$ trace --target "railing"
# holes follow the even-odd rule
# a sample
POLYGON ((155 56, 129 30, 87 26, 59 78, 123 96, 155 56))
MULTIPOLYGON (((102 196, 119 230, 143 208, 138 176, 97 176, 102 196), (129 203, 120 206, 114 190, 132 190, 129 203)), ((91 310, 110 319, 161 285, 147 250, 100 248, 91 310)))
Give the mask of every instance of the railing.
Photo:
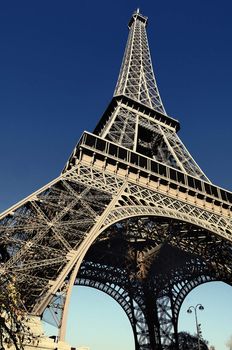
POLYGON ((113 159, 123 164, 123 165, 136 167, 138 170, 146 172, 159 178, 176 184, 177 186, 184 187, 191 191, 191 188, 194 192, 196 191, 203 196, 208 196, 216 200, 222 201, 228 207, 232 201, 232 193, 195 177, 189 175, 183 172, 147 157, 118 145, 87 132, 84 132, 78 144, 70 158, 70 159, 66 168, 71 166, 73 157, 77 157, 77 152, 79 152, 80 147, 95 151, 97 154, 101 154, 105 157, 113 159))

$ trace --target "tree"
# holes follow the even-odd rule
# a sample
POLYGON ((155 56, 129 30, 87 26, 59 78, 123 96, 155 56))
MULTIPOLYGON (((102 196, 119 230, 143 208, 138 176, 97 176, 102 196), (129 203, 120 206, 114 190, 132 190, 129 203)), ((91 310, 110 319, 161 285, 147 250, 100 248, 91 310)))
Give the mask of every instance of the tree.
MULTIPOLYGON (((179 350, 199 350, 198 343, 198 337, 196 336, 191 335, 187 332, 182 332, 178 333, 179 346, 179 350)), ((202 339, 200 341, 201 350, 209 350, 208 346, 207 345, 208 342, 202 339)), ((172 343, 168 348, 168 350, 176 350, 174 345, 172 343)))
POLYGON ((228 341, 227 340, 226 346, 227 346, 229 350, 232 350, 232 335, 228 341))
POLYGON ((2 274, 0 277, 0 346, 1 350, 3 350, 7 347, 13 346, 16 350, 22 350, 25 344, 31 343, 31 340, 34 338, 30 329, 28 322, 27 314, 24 308, 20 295, 15 285, 15 278, 8 274, 2 274))

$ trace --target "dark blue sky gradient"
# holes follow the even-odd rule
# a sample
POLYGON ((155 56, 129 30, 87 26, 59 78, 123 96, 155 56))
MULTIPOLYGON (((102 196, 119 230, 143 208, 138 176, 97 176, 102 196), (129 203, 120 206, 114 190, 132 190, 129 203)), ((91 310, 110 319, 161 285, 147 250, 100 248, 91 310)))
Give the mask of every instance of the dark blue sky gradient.
POLYGON ((192 2, 180 1, 131 1, 67 1, 31 1, 9 1, 0 3, 0 106, 1 128, 0 146, 1 152, 1 171, 0 194, 1 209, 6 208, 46 183, 58 175, 84 129, 92 131, 111 98, 115 86, 127 36, 127 24, 132 12, 139 6, 143 14, 149 16, 148 33, 155 71, 162 98, 166 108, 170 115, 180 120, 182 128, 180 136, 202 168, 211 179, 223 187, 231 188, 231 163, 230 159, 231 139, 231 113, 232 55, 231 38, 232 30, 230 1, 196 1, 192 2))
MULTIPOLYGON (((62 1, 58 0, 23 1, 0 1, 0 160, 1 164, 0 181, 0 210, 5 209, 59 175, 75 145, 84 130, 92 131, 111 99, 119 71, 127 37, 127 24, 133 11, 139 6, 142 13, 149 17, 148 34, 155 72, 163 102, 170 115, 180 120, 182 128, 179 134, 189 150, 210 179, 217 184, 228 189, 232 188, 231 136, 232 122, 231 114, 232 58, 232 23, 231 19, 232 5, 231 0, 160 1, 152 0, 134 1, 130 0, 104 1, 62 1)), ((204 302, 207 309, 212 312, 212 316, 208 316, 202 321, 206 338, 215 345, 219 344, 216 350, 224 350, 226 341, 230 335, 230 329, 226 331, 222 321, 227 315, 230 319, 226 324, 231 325, 231 311, 215 317, 214 313, 215 300, 221 301, 226 309, 231 298, 220 298, 220 291, 213 300, 214 288, 197 299, 188 298, 186 302, 204 302), (219 323, 207 329, 208 319, 219 323), (208 292, 211 298, 210 304, 206 306, 208 292)), ((111 346, 96 345, 93 350, 114 348, 111 341, 111 346)), ((186 329, 188 321, 183 318, 186 329)), ((125 340, 125 349, 130 349, 125 340)))

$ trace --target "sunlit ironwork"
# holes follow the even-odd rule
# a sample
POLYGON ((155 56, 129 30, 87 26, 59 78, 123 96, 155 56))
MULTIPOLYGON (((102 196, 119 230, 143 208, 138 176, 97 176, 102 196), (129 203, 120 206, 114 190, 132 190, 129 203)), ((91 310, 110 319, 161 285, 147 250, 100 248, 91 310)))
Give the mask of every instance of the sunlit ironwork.
POLYGON ((160 96, 153 70, 146 33, 147 18, 136 11, 129 22, 129 37, 113 99, 100 120, 93 133, 84 132, 60 176, 4 212, 0 217, 0 244, 1 272, 17 275, 15 283, 23 298, 28 313, 50 319, 60 328, 60 338, 64 339, 66 322, 71 291, 74 283, 99 289, 110 295, 122 306, 130 321, 134 334, 136 350, 154 349, 165 350, 172 344, 178 350, 178 332, 177 327, 179 312, 184 298, 194 287, 209 281, 220 280, 230 284, 232 267, 232 220, 231 213, 232 193, 212 184, 191 156, 177 135, 180 126, 178 121, 167 115, 160 96))

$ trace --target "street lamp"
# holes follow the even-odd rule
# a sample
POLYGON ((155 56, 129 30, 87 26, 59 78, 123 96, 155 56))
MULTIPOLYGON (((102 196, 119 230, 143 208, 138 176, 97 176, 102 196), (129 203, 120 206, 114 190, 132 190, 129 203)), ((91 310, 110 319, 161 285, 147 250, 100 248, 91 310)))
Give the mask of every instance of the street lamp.
POLYGON ((198 304, 194 307, 195 306, 190 306, 187 311, 188 313, 192 313, 192 310, 194 310, 195 316, 196 327, 198 340, 198 349, 201 350, 200 344, 201 332, 200 328, 201 324, 198 324, 197 313, 197 309, 200 310, 204 310, 204 306, 203 308, 202 304, 198 304))

